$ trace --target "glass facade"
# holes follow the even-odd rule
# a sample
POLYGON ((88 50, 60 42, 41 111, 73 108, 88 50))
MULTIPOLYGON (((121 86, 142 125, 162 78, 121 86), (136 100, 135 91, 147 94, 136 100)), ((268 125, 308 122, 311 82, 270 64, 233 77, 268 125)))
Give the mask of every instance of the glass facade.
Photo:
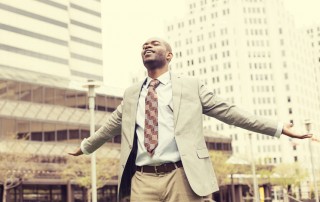
MULTIPOLYGON (((66 201, 65 194, 62 193, 66 193, 66 186, 64 185, 22 185, 21 190, 22 188, 22 198, 24 202, 59 202, 66 201)), ((12 193, 17 189, 14 189, 10 191, 10 199, 13 201, 19 201, 17 200, 13 200, 16 195, 16 194, 12 193)))
MULTIPOLYGON (((58 123, 38 122, 30 120, 21 120, 10 118, 0 118, 0 137, 12 139, 12 138, 17 139, 35 141, 49 142, 49 141, 53 142, 62 141, 70 141, 74 143, 76 142, 80 143, 82 139, 86 138, 90 136, 89 126, 75 125, 70 125, 58 123)), ((108 141, 114 143, 120 143, 121 139, 118 135, 116 137, 108 141)))
MULTIPOLYGON (((8 201, 13 202, 63 202, 67 201, 67 185, 65 184, 52 185, 28 184, 23 184, 9 190, 8 195, 8 201)), ((98 202, 115 202, 117 198, 117 185, 109 185, 98 189, 97 195, 98 202)), ((85 188, 75 185, 71 185, 72 193, 72 198, 71 196, 73 202, 88 202, 87 197, 87 191, 85 188)), ((2 193, 0 192, 0 197, 2 193)), ((2 190, 0 186, 0 190, 2 190)))
MULTIPOLYGON (((21 82, 5 80, 0 80, 0 98, 2 99, 18 101, 22 101, 35 103, 46 104, 75 108, 88 109, 88 104, 87 93, 83 91, 79 91, 67 89, 58 88, 43 86, 37 84, 33 84, 21 82)), ((95 108, 99 111, 106 111, 110 112, 114 111, 116 107, 120 104, 122 98, 98 94, 96 96, 96 104, 95 108)))
POLYGON ((98 202, 112 202, 116 201, 117 197, 116 198, 117 194, 117 185, 109 185, 107 186, 102 187, 104 188, 99 189, 97 193, 98 195, 98 202))
MULTIPOLYGON (((74 184, 68 189, 67 183, 60 179, 60 174, 67 163, 65 155, 79 146, 81 140, 90 136, 90 117, 88 107, 88 101, 87 92, 58 86, 50 86, 37 83, 33 83, 4 79, 0 79, 0 154, 7 157, 11 153, 15 155, 22 153, 28 155, 29 163, 37 167, 36 174, 32 177, 31 181, 22 180, 20 185, 10 189, 7 193, 7 201, 18 202, 63 202, 67 201, 74 202, 83 202, 87 201, 87 190, 74 184), (73 196, 68 198, 68 192, 73 196)), ((100 127, 111 113, 121 103, 122 98, 108 95, 96 94, 95 103, 96 115, 96 127, 100 127)), ((111 201, 115 201, 117 192, 116 185, 109 185, 107 181, 105 187, 99 190, 99 202, 111 201)), ((109 147, 104 147, 99 151, 104 158, 119 158, 118 151, 119 144, 109 144, 109 147), (112 157, 105 154, 112 154, 112 157)), ((109 140, 109 143, 120 143, 121 138, 117 137, 109 140)), ((0 198, 3 194, 3 185, 0 183, 0 198)))
POLYGON ((221 151, 230 152, 231 154, 232 149, 231 142, 227 143, 217 142, 206 142, 207 148, 210 150, 214 150, 221 151))
MULTIPOLYGON (((88 107, 88 98, 86 92, 69 89, 60 88, 9 80, 0 80, 0 102, 4 103, 2 111, 0 106, 0 137, 9 138, 14 138, 35 141, 41 141, 45 142, 52 141, 75 141, 79 143, 83 139, 89 137, 89 123, 90 123, 88 107)), ((112 112, 121 102, 122 98, 112 96, 97 94, 95 101, 96 117, 96 122, 100 121, 99 125, 104 124, 106 113, 112 112)), ((120 143, 119 137, 109 141, 111 142, 120 143)))
POLYGON ((213 134, 209 134, 213 132, 207 131, 205 131, 205 137, 206 145, 208 149, 208 150, 221 151, 229 155, 233 154, 232 153, 232 140, 231 138, 227 138, 219 135, 213 134))

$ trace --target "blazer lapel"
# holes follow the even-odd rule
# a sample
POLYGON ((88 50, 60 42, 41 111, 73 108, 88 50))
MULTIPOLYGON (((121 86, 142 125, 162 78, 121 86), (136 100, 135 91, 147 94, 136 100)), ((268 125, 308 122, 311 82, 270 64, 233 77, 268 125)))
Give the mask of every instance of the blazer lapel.
POLYGON ((131 111, 130 114, 130 135, 133 135, 130 138, 130 140, 134 140, 133 139, 135 132, 136 119, 138 103, 140 95, 141 89, 145 81, 145 80, 142 82, 141 82, 134 87, 131 93, 130 100, 131 111))
POLYGON ((180 77, 173 74, 171 74, 172 89, 173 103, 173 107, 174 121, 174 125, 176 126, 178 118, 179 111, 180 107, 181 96, 182 92, 182 85, 180 77))

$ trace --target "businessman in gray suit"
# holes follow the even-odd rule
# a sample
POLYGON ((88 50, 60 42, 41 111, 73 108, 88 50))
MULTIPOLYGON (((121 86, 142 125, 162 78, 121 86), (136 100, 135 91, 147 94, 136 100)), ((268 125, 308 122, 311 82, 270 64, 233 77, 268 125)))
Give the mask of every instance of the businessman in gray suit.
POLYGON ((121 103, 95 135, 83 140, 80 147, 75 151, 68 154, 75 156, 92 153, 107 141, 117 135, 121 135, 121 151, 119 176, 119 199, 130 195, 130 201, 153 202, 161 201, 176 202, 200 202, 202 198, 218 190, 218 186, 203 134, 202 119, 202 114, 215 118, 225 123, 270 136, 278 137, 282 134, 298 139, 310 138, 312 134, 301 134, 292 130, 292 124, 282 124, 275 121, 255 116, 226 102, 210 91, 196 78, 185 78, 172 74, 168 70, 168 66, 173 56, 170 45, 161 38, 151 38, 143 44, 141 55, 149 76, 142 82, 129 87, 125 92, 121 103))

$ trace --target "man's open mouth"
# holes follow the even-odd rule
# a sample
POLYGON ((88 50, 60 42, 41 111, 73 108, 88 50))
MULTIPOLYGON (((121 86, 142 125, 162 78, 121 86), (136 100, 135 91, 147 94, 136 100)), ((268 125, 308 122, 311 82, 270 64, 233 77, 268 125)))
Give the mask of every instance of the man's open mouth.
POLYGON ((144 55, 154 53, 154 51, 150 50, 146 50, 145 52, 144 50, 144 55))

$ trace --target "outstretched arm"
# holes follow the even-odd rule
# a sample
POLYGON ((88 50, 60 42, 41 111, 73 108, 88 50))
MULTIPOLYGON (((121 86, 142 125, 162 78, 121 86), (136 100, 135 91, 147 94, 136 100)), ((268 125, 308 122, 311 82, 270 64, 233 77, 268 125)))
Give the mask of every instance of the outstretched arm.
POLYGON ((93 152, 97 149, 107 141, 117 135, 120 135, 121 131, 122 113, 122 109, 123 101, 117 108, 110 116, 103 126, 98 129, 93 136, 88 137, 90 138, 86 138, 81 142, 81 146, 78 148, 73 152, 69 152, 68 154, 74 156, 78 156, 84 154, 89 154, 93 152))
POLYGON ((290 137, 302 139, 311 137, 311 134, 302 134, 295 132, 292 128, 292 124, 285 124, 283 125, 273 120, 257 116, 254 115, 232 104, 230 104, 224 100, 218 97, 212 92, 207 90, 203 84, 199 83, 199 96, 202 103, 203 113, 207 115, 215 118, 225 123, 246 129, 251 131, 260 133, 272 136, 277 136, 281 133, 290 137))

